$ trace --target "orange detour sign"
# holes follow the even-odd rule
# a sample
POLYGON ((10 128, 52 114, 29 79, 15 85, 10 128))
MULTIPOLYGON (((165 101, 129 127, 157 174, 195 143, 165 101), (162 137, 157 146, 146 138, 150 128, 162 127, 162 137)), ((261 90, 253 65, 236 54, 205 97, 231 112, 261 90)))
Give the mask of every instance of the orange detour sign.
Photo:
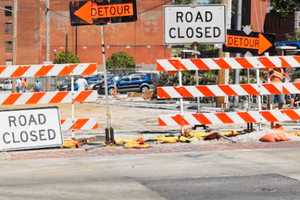
POLYGON ((112 3, 102 3, 102 4, 91 1, 80 2, 76 2, 70 3, 71 24, 75 26, 78 25, 90 25, 94 24, 97 25, 101 25, 109 23, 120 23, 125 22, 136 21, 137 19, 136 3, 135 0, 124 0, 117 3, 110 2, 112 3))
POLYGON ((247 51, 251 52, 252 54, 256 54, 260 55, 268 51, 273 50, 273 35, 269 35, 261 33, 257 33, 253 32, 249 35, 246 35, 244 32, 240 31, 236 31, 228 30, 226 41, 226 43, 223 48, 223 50, 229 52, 244 53, 247 51))

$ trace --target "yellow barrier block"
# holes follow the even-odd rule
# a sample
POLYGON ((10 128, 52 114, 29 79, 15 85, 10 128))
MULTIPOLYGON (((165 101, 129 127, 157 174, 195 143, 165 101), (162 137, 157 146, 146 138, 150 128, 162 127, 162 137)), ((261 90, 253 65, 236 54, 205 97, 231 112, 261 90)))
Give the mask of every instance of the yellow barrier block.
POLYGON ((123 145, 131 141, 133 141, 133 139, 126 139, 122 138, 119 138, 115 139, 116 146, 117 145, 123 145))
POLYGON ((127 143, 123 146, 126 148, 133 148, 138 149, 149 148, 152 147, 148 144, 144 143, 145 144, 140 144, 139 142, 135 141, 131 141, 127 143))
POLYGON ((178 139, 178 137, 173 136, 169 137, 163 136, 158 136, 154 138, 156 140, 161 143, 177 143, 178 139))
POLYGON ((299 136, 300 138, 300 131, 292 131, 288 133, 288 135, 295 136, 299 136))
POLYGON ((198 140, 202 140, 210 133, 203 131, 192 131, 189 133, 191 137, 197 138, 198 140))
POLYGON ((191 142, 189 138, 182 136, 179 137, 179 142, 186 143, 190 143, 191 142))
POLYGON ((231 131, 227 131, 219 132, 220 135, 228 137, 234 137, 239 135, 241 134, 237 131, 235 130, 231 131))
POLYGON ((69 139, 65 140, 64 139, 63 148, 79 148, 80 144, 81 143, 75 140, 69 139))

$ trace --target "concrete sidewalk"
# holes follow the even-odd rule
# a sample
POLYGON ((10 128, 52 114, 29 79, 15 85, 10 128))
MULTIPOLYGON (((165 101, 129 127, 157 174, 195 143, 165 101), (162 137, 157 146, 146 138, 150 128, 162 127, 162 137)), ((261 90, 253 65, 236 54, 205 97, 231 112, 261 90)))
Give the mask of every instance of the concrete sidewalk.
POLYGON ((84 146, 77 149, 56 149, 34 150, 22 151, 8 152, 4 152, 0 153, 0 160, 25 160, 40 159, 63 158, 93 157, 105 156, 126 155, 160 154, 163 153, 171 153, 194 152, 212 152, 228 150, 247 150, 270 149, 285 149, 287 148, 296 150, 300 148, 300 141, 296 142, 267 143, 236 143, 236 144, 220 142, 209 142, 197 144, 186 144, 182 143, 170 144, 156 144, 151 146, 153 147, 146 149, 125 149, 122 147, 111 147, 113 146, 104 147, 103 145, 99 146, 94 145, 90 146, 84 146))

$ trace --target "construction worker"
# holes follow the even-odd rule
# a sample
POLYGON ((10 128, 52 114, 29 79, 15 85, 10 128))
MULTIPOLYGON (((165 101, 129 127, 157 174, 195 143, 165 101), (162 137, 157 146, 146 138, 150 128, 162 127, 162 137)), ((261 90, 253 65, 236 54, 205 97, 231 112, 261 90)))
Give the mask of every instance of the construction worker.
MULTIPOLYGON (((274 83, 284 83, 285 81, 288 77, 287 72, 286 74, 285 69, 281 68, 274 68, 269 71, 269 82, 274 83)), ((272 103, 276 104, 277 102, 278 104, 278 108, 281 109, 285 103, 285 95, 283 94, 279 94, 277 95, 273 95, 272 98, 272 103)), ((282 91, 283 93, 283 89, 282 87, 282 91)))
MULTIPOLYGON (((298 107, 299 105, 300 99, 299 94, 291 94, 290 97, 290 107, 293 108, 298 107)), ((294 80, 293 83, 298 83, 298 84, 300 83, 300 79, 298 78, 294 80)))

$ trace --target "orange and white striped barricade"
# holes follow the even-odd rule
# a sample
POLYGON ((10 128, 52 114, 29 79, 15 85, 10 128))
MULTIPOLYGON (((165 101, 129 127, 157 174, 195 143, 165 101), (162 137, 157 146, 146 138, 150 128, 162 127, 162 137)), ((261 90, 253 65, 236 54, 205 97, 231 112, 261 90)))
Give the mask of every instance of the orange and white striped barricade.
POLYGON ((287 109, 283 110, 258 111, 236 112, 228 112, 206 113, 190 113, 180 114, 160 115, 158 121, 160 126, 172 126, 177 127, 175 126, 181 127, 185 126, 206 125, 230 125, 234 124, 257 123, 270 123, 279 122, 296 121, 300 121, 300 109, 287 109))
POLYGON ((283 68, 293 68, 300 67, 300 56, 263 56, 259 57, 238 57, 232 58, 234 57, 224 58, 212 58, 178 59, 163 59, 157 60, 157 70, 162 72, 183 71, 190 71, 199 70, 206 71, 210 70, 233 69, 260 69, 283 68))
POLYGON ((4 66, 0 66, 0 78, 30 78, 51 77, 77 76, 81 75, 82 76, 89 76, 95 74, 97 71, 97 65, 93 63, 83 63, 81 64, 44 64, 34 65, 36 64, 30 65, 18 65, 4 66))
POLYGON ((17 93, 10 93, 0 94, 0 105, 4 106, 21 105, 27 105, 48 104, 60 104, 79 103, 94 102, 96 101, 98 96, 96 91, 85 91, 75 92, 74 99, 73 101, 72 98, 72 93, 68 91, 52 91, 50 92, 39 92, 17 93))
MULTIPOLYGON (((0 78, 12 79, 17 78, 31 78, 54 77, 65 77, 70 76, 74 81, 74 76, 89 76, 97 74, 97 65, 94 63, 80 63, 78 64, 50 64, 16 65, 0 66, 0 78)), ((14 93, 6 93, 0 94, 0 105, 3 106, 26 105, 53 104, 72 104, 72 111, 75 103, 79 103, 96 102, 98 95, 96 91, 87 90, 85 91, 58 91, 36 92, 14 93)), ((93 130, 99 128, 100 126, 94 118, 75 118, 73 111, 72 114, 72 118, 63 120, 61 120, 61 126, 63 131, 72 130, 93 130)))
MULTIPOLYGON (((300 56, 263 56, 259 57, 252 57, 208 58, 186 59, 163 59, 157 60, 157 70, 163 72, 173 72, 192 71, 203 70, 201 71, 228 69, 261 69, 284 68, 295 68, 300 67, 300 56)), ((255 96, 268 95, 291 94, 300 94, 300 84, 296 83, 259 83, 257 84, 231 84, 188 86, 158 87, 157 90, 157 95, 160 99, 204 97, 231 96, 255 96)), ((176 126, 213 125, 217 124, 220 125, 232 124, 255 123, 277 122, 290 121, 299 121, 300 119, 299 110, 273 110, 261 111, 260 111, 217 113, 184 113, 169 115, 163 115, 159 117, 159 126, 176 126)))
POLYGON ((71 118, 67 118, 69 119, 65 119, 61 120, 61 128, 63 131, 74 130, 95 130, 101 127, 100 126, 100 125, 95 118, 77 118, 73 119, 71 118))
POLYGON ((261 84, 229 84, 211 85, 189 86, 177 86, 157 87, 157 97, 161 99, 182 98, 207 97, 233 96, 256 96, 269 95, 292 94, 300 94, 300 83, 265 83, 261 84))

